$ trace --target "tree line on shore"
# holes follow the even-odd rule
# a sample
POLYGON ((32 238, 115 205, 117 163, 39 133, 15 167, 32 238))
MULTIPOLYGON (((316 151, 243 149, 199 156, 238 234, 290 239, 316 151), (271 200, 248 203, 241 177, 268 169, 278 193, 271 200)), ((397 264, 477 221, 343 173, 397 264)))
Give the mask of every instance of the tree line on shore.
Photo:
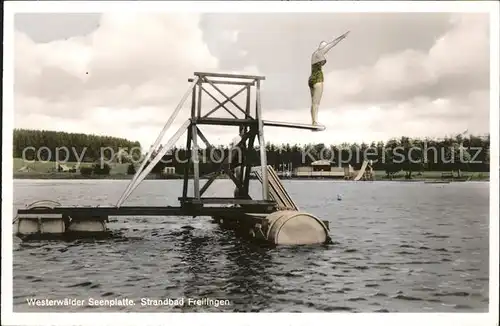
MULTIPOLYGON (((404 170, 410 179, 413 172, 434 171, 454 171, 489 172, 490 136, 481 137, 472 135, 468 137, 458 136, 440 139, 414 139, 407 137, 392 139, 386 142, 354 144, 329 145, 323 144, 295 145, 285 144, 277 145, 269 143, 266 145, 267 163, 277 169, 291 169, 303 166, 310 166, 314 161, 324 160, 331 161, 331 166, 344 167, 350 164, 355 170, 360 169, 365 160, 371 161, 372 169, 386 171, 388 176, 404 170)), ((173 148, 171 152, 163 158, 160 164, 153 170, 160 171, 166 166, 173 166, 178 173, 184 172, 184 163, 190 155, 184 148, 173 148)), ((200 151, 200 173, 210 173, 220 165, 205 157, 229 157, 229 146, 218 146, 216 155, 211 151, 200 151)), ((258 166, 260 154, 258 148, 252 151, 249 156, 251 162, 258 166)), ((238 150, 233 161, 238 161, 242 158, 237 155, 242 152, 238 150)))
POLYGON ((43 130, 14 129, 13 138, 13 152, 14 158, 22 158, 30 161, 34 160, 47 161, 57 161, 55 160, 70 162, 93 162, 98 160, 101 156, 101 152, 108 153, 117 153, 125 162, 129 159, 127 155, 120 155, 120 148, 131 149, 135 149, 132 154, 137 158, 141 156, 139 141, 131 141, 123 138, 77 133, 72 133, 43 130))
MULTIPOLYGON (((338 145, 314 144, 306 145, 274 144, 268 143, 266 147, 268 164, 280 169, 284 166, 291 168, 310 166, 312 162, 319 160, 328 160, 335 166, 351 165, 355 169, 359 169, 364 160, 371 160, 373 170, 385 170, 388 175, 404 170, 411 177, 411 172, 430 171, 456 171, 489 172, 490 139, 489 135, 483 137, 471 135, 466 137, 459 135, 440 139, 417 139, 403 137, 385 142, 354 144, 345 143, 338 145)), ((129 163, 128 173, 132 174, 141 160, 142 155, 139 142, 120 138, 50 131, 15 129, 14 134, 14 157, 21 158, 25 152, 24 159, 34 160, 56 161, 55 155, 48 156, 50 150, 52 154, 60 147, 70 148, 70 155, 65 162, 98 162, 102 159, 109 162, 129 163), (38 158, 35 150, 25 151, 29 147, 37 149, 44 147, 49 149, 49 151, 39 151, 38 158), (121 153, 112 158, 105 153, 121 153), (125 150, 135 148, 132 153, 125 150), (110 149, 103 152, 101 148, 110 149)), ((174 167, 177 174, 184 174, 184 164, 191 154, 184 148, 174 148, 153 168, 152 173, 161 173, 166 166, 174 167)), ((200 174, 213 172, 220 166, 218 158, 229 156, 229 146, 219 146, 211 151, 200 150, 200 174)), ((257 147, 248 155, 252 164, 259 164, 259 151, 257 147)), ((109 169, 105 168, 104 174, 109 173, 109 169)), ((65 159, 62 153, 60 159, 65 159)), ((236 155, 236 160, 242 159, 236 155)))

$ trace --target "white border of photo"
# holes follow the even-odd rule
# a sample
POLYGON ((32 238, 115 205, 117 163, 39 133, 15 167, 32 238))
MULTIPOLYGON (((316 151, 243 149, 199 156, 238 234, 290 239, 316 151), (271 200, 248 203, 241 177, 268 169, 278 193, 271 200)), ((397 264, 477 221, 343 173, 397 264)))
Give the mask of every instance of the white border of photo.
POLYGON ((3 128, 2 189, 2 325, 77 325, 140 325, 149 324, 178 325, 200 324, 237 325, 306 325, 311 323, 326 325, 419 325, 455 325, 486 326, 498 324, 498 271, 499 191, 499 8, 497 1, 413 1, 409 2, 375 1, 225 1, 218 2, 204 1, 194 3, 189 1, 147 2, 140 1, 128 2, 113 1, 107 2, 24 1, 20 2, 6 1, 4 5, 4 43, 3 128), (19 13, 28 13, 105 12, 103 11, 161 12, 159 11, 196 12, 216 11, 221 12, 482 12, 490 14, 490 85, 491 89, 490 100, 491 167, 490 179, 490 264, 489 313, 409 313, 405 314, 385 313, 368 313, 352 314, 318 313, 299 314, 283 313, 278 314, 268 313, 241 314, 233 313, 196 313, 176 314, 140 313, 13 313, 12 248, 13 241, 12 224, 13 200, 12 149, 13 144, 14 52, 14 14, 19 13))

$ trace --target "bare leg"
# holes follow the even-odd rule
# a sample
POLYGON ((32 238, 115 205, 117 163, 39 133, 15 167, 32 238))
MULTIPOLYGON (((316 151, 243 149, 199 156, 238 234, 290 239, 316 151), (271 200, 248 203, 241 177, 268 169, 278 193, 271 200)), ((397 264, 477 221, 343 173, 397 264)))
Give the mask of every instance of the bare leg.
POLYGON ((313 89, 311 89, 311 110, 312 124, 317 126, 318 122, 318 113, 319 105, 321 101, 323 90, 323 83, 322 82, 314 84, 313 89))

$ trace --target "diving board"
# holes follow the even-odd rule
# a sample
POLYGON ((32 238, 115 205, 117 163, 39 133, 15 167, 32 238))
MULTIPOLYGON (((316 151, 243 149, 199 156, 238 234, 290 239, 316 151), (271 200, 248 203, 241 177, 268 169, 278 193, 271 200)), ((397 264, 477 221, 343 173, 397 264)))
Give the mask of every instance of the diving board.
MULTIPOLYGON (((196 118, 192 120, 201 125, 219 125, 232 126, 230 125, 239 126, 249 126, 253 124, 258 124, 258 119, 251 118, 247 119, 230 118, 210 117, 205 117, 201 118, 196 118)), ((273 121, 266 120, 262 120, 264 126, 281 127, 310 130, 315 131, 323 131, 327 128, 322 125, 317 125, 303 124, 291 122, 273 121)))
POLYGON ((323 131, 327 128, 326 127, 322 125, 317 125, 303 124, 291 122, 273 121, 267 120, 263 120, 264 127, 265 126, 282 127, 300 129, 304 129, 314 131, 323 131))

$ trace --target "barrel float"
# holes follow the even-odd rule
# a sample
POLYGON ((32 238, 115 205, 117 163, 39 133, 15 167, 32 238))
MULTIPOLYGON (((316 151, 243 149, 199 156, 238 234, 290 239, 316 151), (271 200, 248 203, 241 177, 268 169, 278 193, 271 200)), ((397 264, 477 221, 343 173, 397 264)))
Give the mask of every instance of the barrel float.
MULTIPOLYGON (((21 237, 45 234, 46 235, 60 235, 66 232, 66 224, 62 214, 50 213, 52 214, 18 214, 14 222, 17 222, 17 227, 16 234, 21 237)), ((31 203, 26 209, 47 209, 45 208, 53 209, 61 204, 57 202, 48 200, 44 200, 31 203)))
POLYGON ((46 239, 73 238, 99 237, 104 236, 106 237, 111 234, 106 225, 108 218, 107 216, 71 216, 67 213, 63 214, 57 212, 56 208, 61 206, 58 202, 47 200, 42 200, 31 204, 26 208, 32 212, 25 214, 18 214, 13 223, 17 222, 16 236, 26 240, 31 239, 46 239), (39 212, 42 208, 45 212, 43 213, 39 212))
POLYGON ((73 219, 68 227, 68 232, 81 233, 103 233, 107 232, 106 218, 100 217, 88 217, 84 219, 73 219))
POLYGON ((63 234, 66 230, 65 225, 62 214, 47 214, 31 215, 25 214, 27 215, 18 215, 17 220, 17 234, 23 236, 27 235, 40 234, 63 234))
POLYGON ((265 218, 267 226, 265 234, 267 241, 278 245, 296 245, 319 244, 328 242, 330 239, 328 229, 324 222, 316 217, 308 213, 298 211, 286 210, 273 212, 265 218))

